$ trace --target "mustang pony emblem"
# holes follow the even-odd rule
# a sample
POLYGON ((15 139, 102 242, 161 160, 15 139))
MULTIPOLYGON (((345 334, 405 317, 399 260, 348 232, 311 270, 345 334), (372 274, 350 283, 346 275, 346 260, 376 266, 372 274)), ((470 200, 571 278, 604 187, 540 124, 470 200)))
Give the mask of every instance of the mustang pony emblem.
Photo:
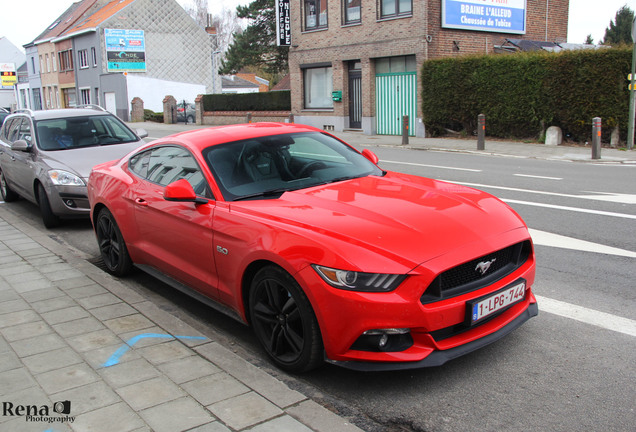
POLYGON ((482 276, 488 271, 490 267, 496 260, 496 258, 493 259, 489 261, 485 261, 481 262, 476 266, 475 271, 479 271, 480 272, 482 276))

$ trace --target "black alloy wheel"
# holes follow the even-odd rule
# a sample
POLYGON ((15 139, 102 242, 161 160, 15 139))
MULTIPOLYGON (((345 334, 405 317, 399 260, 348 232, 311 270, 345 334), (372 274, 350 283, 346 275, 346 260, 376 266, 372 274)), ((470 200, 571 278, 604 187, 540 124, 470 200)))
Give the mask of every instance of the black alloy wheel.
POLYGON ((4 173, 0 169, 0 197, 3 201, 8 202, 14 201, 19 198, 18 194, 11 189, 6 180, 4 173))
POLYGON ((60 225, 60 218, 54 214, 51 208, 49 199, 45 189, 41 184, 38 184, 37 189, 38 203, 40 211, 43 221, 45 227, 50 229, 56 227, 60 225))
POLYGON ((128 253, 124 239, 112 214, 108 209, 104 208, 98 214, 95 226, 96 235, 101 256, 108 272, 117 276, 124 276, 131 272, 133 264, 128 253))
POLYGON ((277 366, 286 371, 296 373, 305 372, 315 368, 322 364, 323 358, 323 346, 319 327, 310 303, 298 284, 289 274, 279 267, 269 266, 260 270, 253 279, 250 291, 249 306, 251 322, 257 337, 264 348, 277 366))

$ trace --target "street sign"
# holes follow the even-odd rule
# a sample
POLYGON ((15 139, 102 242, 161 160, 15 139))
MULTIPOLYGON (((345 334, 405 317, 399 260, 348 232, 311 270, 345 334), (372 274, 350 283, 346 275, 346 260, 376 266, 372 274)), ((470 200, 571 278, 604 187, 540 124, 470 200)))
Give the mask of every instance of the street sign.
POLYGON ((290 4, 290 0, 275 0, 276 4, 276 21, 277 43, 278 46, 291 46, 291 25, 290 4))
POLYGON ((14 63, 0 63, 0 67, 1 83, 2 86, 14 86, 17 82, 17 77, 16 68, 14 63))

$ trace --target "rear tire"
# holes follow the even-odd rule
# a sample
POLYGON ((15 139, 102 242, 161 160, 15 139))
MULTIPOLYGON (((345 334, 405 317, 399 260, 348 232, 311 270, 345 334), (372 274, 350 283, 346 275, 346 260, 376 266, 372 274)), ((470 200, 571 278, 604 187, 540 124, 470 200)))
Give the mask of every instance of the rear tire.
POLYGON ((0 195, 2 200, 6 202, 11 202, 17 200, 19 197, 19 195, 11 189, 6 180, 4 173, 0 169, 0 195))
POLYGON ((305 372, 316 368, 322 364, 324 357, 324 351, 320 329, 311 305, 298 283, 284 270, 275 266, 268 266, 258 271, 251 283, 249 302, 249 310, 253 329, 259 341, 275 364, 280 368, 288 372, 297 373, 305 372))
POLYGON ((51 208, 49 199, 43 186, 41 184, 37 186, 38 196, 38 200, 40 211, 45 227, 50 229, 56 227, 60 225, 60 218, 54 214, 51 208))
POLYGON ((112 214, 107 208, 103 208, 98 214, 95 225, 95 231, 102 259, 108 272, 119 277, 129 274, 132 270, 133 264, 128 252, 126 245, 120 230, 112 214))

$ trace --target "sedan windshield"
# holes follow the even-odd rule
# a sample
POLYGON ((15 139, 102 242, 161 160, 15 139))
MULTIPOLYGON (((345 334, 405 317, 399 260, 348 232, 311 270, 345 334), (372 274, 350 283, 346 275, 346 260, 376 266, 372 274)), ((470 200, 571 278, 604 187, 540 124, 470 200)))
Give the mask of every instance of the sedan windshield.
POLYGON ((72 117, 42 120, 36 121, 37 144, 40 149, 50 151, 133 142, 138 139, 123 123, 113 116, 98 115, 94 116, 72 117))
POLYGON ((224 196, 229 200, 277 198, 285 192, 370 175, 382 175, 383 171, 355 150, 331 136, 317 132, 287 134, 261 137, 209 147, 204 150, 203 154, 224 196))

